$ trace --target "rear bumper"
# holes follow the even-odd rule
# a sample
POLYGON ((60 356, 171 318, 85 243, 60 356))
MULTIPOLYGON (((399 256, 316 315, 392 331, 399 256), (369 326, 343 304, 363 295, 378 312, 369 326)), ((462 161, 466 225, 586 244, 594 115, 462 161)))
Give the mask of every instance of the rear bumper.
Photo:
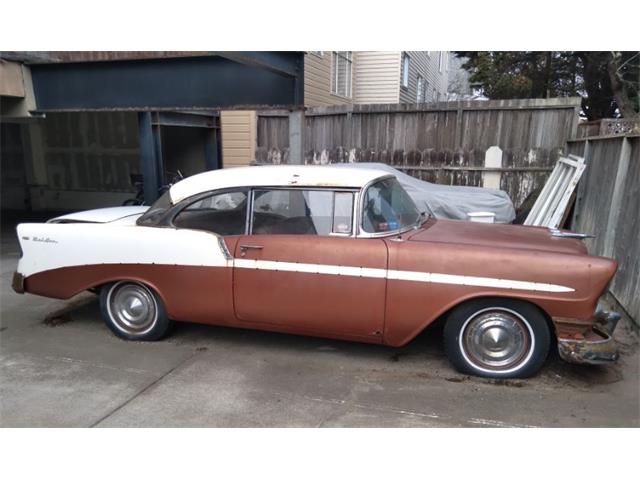
POLYGON ((618 360, 619 356, 615 340, 611 337, 614 331, 620 318, 619 313, 600 310, 595 313, 595 323, 590 331, 578 338, 558 338, 558 351, 562 359, 570 363, 583 364, 605 364, 614 362, 618 360))
POLYGON ((24 289, 24 283, 25 277, 21 274, 16 271, 13 276, 12 285, 13 290, 17 293, 23 294, 25 290, 24 289))

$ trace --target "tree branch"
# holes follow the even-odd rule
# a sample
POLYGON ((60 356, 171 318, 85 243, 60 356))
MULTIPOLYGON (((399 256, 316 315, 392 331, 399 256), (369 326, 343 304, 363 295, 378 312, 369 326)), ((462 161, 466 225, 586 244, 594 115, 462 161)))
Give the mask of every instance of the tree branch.
POLYGON ((615 102, 622 117, 627 118, 640 117, 640 112, 637 112, 635 102, 629 97, 620 71, 621 67, 620 63, 622 56, 621 52, 611 52, 611 55, 607 63, 607 69, 615 102))

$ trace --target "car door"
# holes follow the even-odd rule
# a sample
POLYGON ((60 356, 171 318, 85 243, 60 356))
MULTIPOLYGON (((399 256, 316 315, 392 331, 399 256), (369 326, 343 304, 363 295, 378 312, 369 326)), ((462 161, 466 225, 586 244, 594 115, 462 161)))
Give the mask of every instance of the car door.
POLYGON ((384 321, 387 258, 387 248, 383 240, 374 238, 358 239, 353 237, 355 192, 297 188, 293 189, 257 189, 253 192, 249 235, 242 236, 237 242, 234 254, 234 305, 237 318, 244 323, 269 325, 273 328, 293 332, 361 339, 375 342, 381 339, 384 321))
MULTIPOLYGON (((227 257, 227 251, 233 251, 238 238, 247 232, 247 216, 249 200, 249 189, 245 188, 217 190, 198 195, 194 198, 185 200, 171 221, 171 226, 180 229, 185 229, 215 233, 218 237, 211 236, 208 247, 221 257, 227 257)), ((220 324, 233 324, 236 320, 233 308, 233 274, 232 263, 211 266, 197 266, 188 270, 178 269, 180 273, 173 278, 174 287, 170 294, 177 296, 178 309, 175 313, 177 318, 203 323, 220 324)), ((201 253, 203 260, 209 252, 204 251, 196 253, 201 253)), ((190 245, 184 244, 182 248, 189 249, 190 245)))

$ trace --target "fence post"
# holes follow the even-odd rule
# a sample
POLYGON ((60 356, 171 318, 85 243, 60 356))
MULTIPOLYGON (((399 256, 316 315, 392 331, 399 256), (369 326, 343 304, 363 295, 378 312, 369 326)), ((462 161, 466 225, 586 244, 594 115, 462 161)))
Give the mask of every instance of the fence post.
POLYGON ((613 247, 616 235, 616 227, 618 223, 620 212, 622 208, 622 203, 623 187, 626 180, 631 154, 631 147, 628 139, 626 136, 622 138, 622 143, 619 156, 614 186, 605 233, 603 255, 607 257, 613 257, 613 247))
POLYGON ((456 110, 456 116, 454 138, 454 144, 453 149, 462 149, 463 122, 463 118, 464 110, 460 107, 460 103, 458 100, 458 107, 456 110))
MULTIPOLYGON (((485 152, 484 167, 487 168, 502 168, 502 161, 503 151, 497 146, 492 146, 485 152)), ((484 188, 500 189, 501 177, 501 172, 482 172, 482 183, 484 188)))
POLYGON ((304 110, 298 110, 289 112, 289 164, 304 164, 304 110))

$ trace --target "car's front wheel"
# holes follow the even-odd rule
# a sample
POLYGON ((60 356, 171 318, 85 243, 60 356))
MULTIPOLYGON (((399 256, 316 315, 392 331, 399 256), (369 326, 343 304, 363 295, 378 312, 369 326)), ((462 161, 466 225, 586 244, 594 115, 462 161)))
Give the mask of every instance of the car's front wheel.
POLYGON ((449 315, 444 328, 445 352, 456 369, 464 373, 493 378, 521 378, 533 375, 542 367, 548 354, 550 345, 550 332, 545 317, 536 306, 514 299, 493 298, 476 300, 458 306, 449 315))
POLYGON ((131 281, 121 281, 103 286, 100 293, 100 305, 103 318, 107 326, 119 337, 129 340, 152 341, 159 340, 167 331, 170 325, 170 320, 160 297, 151 289, 142 283, 131 281))

